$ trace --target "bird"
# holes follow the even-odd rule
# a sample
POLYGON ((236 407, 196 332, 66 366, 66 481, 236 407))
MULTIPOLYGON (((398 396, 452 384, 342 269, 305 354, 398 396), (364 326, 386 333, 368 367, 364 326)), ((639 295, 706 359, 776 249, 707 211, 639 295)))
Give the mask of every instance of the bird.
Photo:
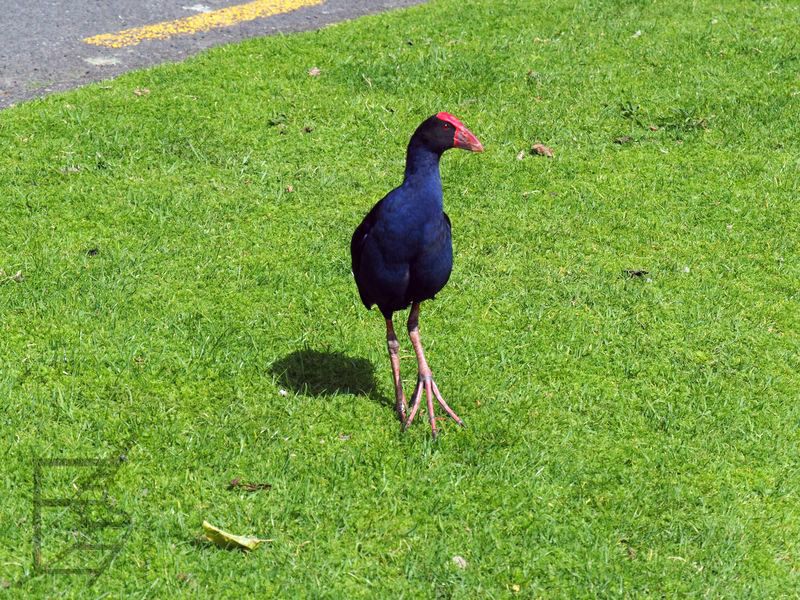
POLYGON ((407 146, 404 178, 401 184, 392 190, 374 205, 355 230, 351 239, 351 266, 361 301, 368 310, 377 305, 385 320, 387 344, 395 393, 395 411, 405 431, 411 425, 419 409, 424 390, 429 421, 433 437, 438 434, 433 401, 434 397, 450 418, 463 427, 465 423, 447 404, 441 394, 426 360, 419 332, 420 303, 435 297, 449 281, 453 263, 451 222, 443 207, 443 193, 439 165, 442 154, 453 147, 473 152, 483 152, 483 146, 476 136, 456 117, 446 112, 439 112, 424 120, 413 133, 407 146), (418 369, 417 380, 409 405, 406 400, 400 373, 399 342, 394 330, 393 314, 411 307, 407 323, 408 334, 416 356, 418 369))

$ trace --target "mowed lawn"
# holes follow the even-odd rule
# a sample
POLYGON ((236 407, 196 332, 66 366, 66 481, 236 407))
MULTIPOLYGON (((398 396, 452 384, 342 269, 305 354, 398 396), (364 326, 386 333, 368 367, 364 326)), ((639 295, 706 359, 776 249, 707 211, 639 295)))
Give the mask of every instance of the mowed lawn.
MULTIPOLYGON (((178 65, 163 66, 0 112, 0 455, 0 577, 9 597, 514 597, 796 597, 800 592, 800 244, 800 8, 796 2, 436 0, 430 4, 298 35, 271 37, 216 49, 178 65), (446 210, 452 219, 456 260, 450 283, 435 301, 423 304, 420 330, 439 387, 469 428, 448 425, 434 444, 424 417, 403 435, 392 410, 393 394, 382 318, 362 307, 349 271, 349 235, 370 206, 401 180, 406 141, 420 120, 442 109, 458 115, 486 146, 484 155, 450 152, 442 160, 446 210), (34 457, 113 458, 126 448, 127 460, 107 488, 111 503, 131 516, 132 530, 122 550, 89 590, 86 575, 32 575, 34 457), (273 539, 247 555, 202 543, 202 520, 236 533, 273 539), (233 479, 273 485, 270 490, 227 489, 233 479), (554 149, 553 159, 529 152, 538 141, 554 149)), ((403 373, 409 393, 417 373, 410 344, 402 335, 403 373)), ((46 540, 59 524, 45 519, 46 540)))

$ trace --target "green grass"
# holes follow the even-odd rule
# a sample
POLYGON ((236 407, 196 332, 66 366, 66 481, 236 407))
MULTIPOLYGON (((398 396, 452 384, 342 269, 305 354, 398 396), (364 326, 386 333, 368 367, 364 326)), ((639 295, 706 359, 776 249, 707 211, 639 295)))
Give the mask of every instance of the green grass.
MULTIPOLYGON (((272 37, 216 49, 193 58, 0 112, 0 270, 25 279, 0 283, 0 433, 3 468, 0 508, 0 574, 13 597, 146 597, 267 595, 326 597, 796 597, 800 591, 800 335, 800 158, 800 10, 795 2, 442 0, 301 35, 272 37), (440 109, 458 114, 488 149, 483 155, 451 152, 443 160, 445 203, 454 225, 455 267, 449 286, 421 312, 422 337, 441 391, 469 426, 463 432, 449 425, 435 444, 424 420, 402 435, 391 409, 392 388, 381 317, 361 307, 349 270, 348 236, 370 206, 400 180, 406 141, 419 121, 440 109), (134 521, 130 538, 111 566, 88 592, 84 576, 31 575, 33 457, 110 457, 129 439, 135 440, 109 492, 134 521), (204 518, 230 531, 275 539, 247 556, 197 542, 204 518), (225 489, 231 478, 272 483, 272 490, 253 493, 225 489), (537 141, 552 147, 556 157, 516 156, 537 141), (624 269, 649 270, 645 277, 625 277, 624 269)), ((417 373, 409 343, 403 338, 403 373, 409 390, 417 373)))

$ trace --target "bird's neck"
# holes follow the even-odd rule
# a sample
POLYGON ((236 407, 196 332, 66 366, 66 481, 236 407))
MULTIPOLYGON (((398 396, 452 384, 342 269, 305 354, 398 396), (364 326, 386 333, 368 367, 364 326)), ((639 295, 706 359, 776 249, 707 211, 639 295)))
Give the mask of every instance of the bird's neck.
POLYGON ((424 197, 435 199, 440 206, 442 202, 442 189, 439 165, 441 153, 432 151, 412 138, 407 150, 405 176, 403 185, 424 192, 424 197))

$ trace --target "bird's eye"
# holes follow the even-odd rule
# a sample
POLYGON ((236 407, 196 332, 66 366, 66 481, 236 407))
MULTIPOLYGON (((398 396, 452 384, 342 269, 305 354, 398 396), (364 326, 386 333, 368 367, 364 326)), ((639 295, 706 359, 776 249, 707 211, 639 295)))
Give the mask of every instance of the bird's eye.
POLYGON ((451 127, 451 125, 450 124, 445 122, 443 125, 443 128, 447 129, 451 127))

